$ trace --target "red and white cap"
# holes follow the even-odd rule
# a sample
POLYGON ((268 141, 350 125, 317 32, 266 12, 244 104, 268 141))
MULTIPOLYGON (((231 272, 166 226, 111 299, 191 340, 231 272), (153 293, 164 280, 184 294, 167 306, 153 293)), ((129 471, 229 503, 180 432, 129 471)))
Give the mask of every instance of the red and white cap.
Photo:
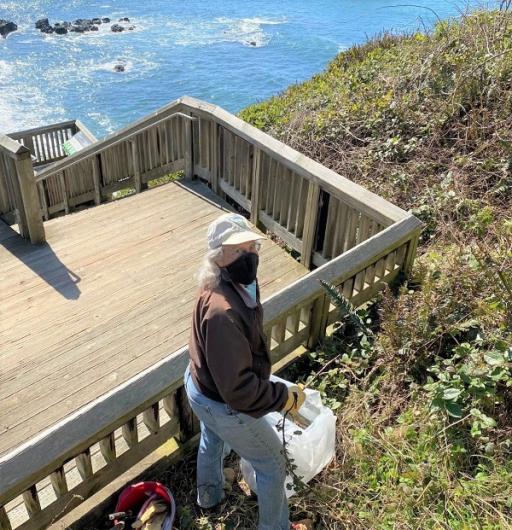
POLYGON ((266 239, 264 235, 255 231, 255 228, 248 222, 246 218, 239 214, 232 213, 228 213, 222 215, 209 225, 207 234, 208 246, 211 249, 215 249, 225 245, 230 245, 259 240, 266 239))

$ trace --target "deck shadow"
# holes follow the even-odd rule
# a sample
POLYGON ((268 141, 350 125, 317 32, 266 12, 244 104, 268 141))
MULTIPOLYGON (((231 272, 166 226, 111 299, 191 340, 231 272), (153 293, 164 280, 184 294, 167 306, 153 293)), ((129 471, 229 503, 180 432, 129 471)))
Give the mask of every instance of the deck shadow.
POLYGON ((58 292, 65 298, 69 300, 75 300, 79 298, 81 293, 77 285, 80 282, 81 278, 63 264, 48 243, 34 245, 24 239, 16 232, 9 227, 7 228, 13 232, 5 237, 5 225, 2 230, 3 236, 0 240, 0 246, 4 248, 23 263, 50 286, 58 292))

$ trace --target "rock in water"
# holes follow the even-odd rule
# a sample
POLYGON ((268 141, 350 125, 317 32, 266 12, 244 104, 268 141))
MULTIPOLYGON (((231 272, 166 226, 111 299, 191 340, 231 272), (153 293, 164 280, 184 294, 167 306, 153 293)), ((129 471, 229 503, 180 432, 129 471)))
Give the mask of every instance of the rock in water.
POLYGON ((62 26, 55 26, 54 31, 57 34, 66 34, 68 33, 68 29, 66 27, 62 26))
POLYGON ((125 70, 125 66, 120 64, 118 64, 114 66, 114 71, 117 72, 124 72, 125 70))
POLYGON ((127 17, 123 17, 125 18, 121 18, 120 17, 119 22, 130 22, 130 19, 127 17))
POLYGON ((91 31, 97 31, 99 30, 98 26, 94 25, 93 24, 90 28, 91 31))
POLYGON ((4 39, 10 33, 17 30, 17 25, 13 22, 1 19, 0 20, 0 36, 1 34, 4 39))
POLYGON ((35 26, 36 29, 40 29, 40 31, 43 27, 47 27, 50 26, 48 18, 43 18, 36 21, 35 26))
POLYGON ((108 23, 110 22, 110 18, 106 17, 103 17, 102 20, 103 23, 108 23))
POLYGON ((93 18, 92 20, 92 24, 98 25, 102 23, 102 20, 99 18, 93 18))
POLYGON ((124 31, 124 27, 119 25, 120 24, 113 24, 111 27, 112 32, 120 32, 124 31))

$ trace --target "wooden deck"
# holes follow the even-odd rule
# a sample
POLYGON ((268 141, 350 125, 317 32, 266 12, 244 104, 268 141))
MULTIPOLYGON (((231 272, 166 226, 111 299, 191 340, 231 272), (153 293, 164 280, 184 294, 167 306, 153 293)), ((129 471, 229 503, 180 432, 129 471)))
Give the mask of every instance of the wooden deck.
MULTIPOLYGON (((186 344, 188 338, 190 317, 196 289, 195 271, 206 248, 205 238, 206 226, 228 206, 201 184, 193 182, 186 188, 179 184, 169 184, 122 200, 45 222, 47 245, 33 247, 4 225, 0 234, 0 456, 82 406, 186 344)), ((306 269, 267 239, 262 247, 259 277, 263 299, 307 273, 306 269)))

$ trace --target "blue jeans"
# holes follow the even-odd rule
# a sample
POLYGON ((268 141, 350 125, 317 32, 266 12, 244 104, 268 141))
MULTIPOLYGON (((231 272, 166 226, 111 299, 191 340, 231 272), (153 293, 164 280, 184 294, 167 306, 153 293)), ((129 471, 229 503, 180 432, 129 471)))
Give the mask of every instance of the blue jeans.
POLYGON ((258 494, 259 522, 258 530, 290 530, 288 505, 284 485, 286 474, 283 446, 278 436, 264 416, 257 419, 234 410, 226 404, 209 399, 197 389, 187 368, 185 375, 185 387, 191 407, 201 423, 201 436, 197 460, 197 501, 200 506, 206 508, 214 506, 224 498, 223 464, 225 445, 229 446, 239 455, 251 463, 255 471, 258 494))

